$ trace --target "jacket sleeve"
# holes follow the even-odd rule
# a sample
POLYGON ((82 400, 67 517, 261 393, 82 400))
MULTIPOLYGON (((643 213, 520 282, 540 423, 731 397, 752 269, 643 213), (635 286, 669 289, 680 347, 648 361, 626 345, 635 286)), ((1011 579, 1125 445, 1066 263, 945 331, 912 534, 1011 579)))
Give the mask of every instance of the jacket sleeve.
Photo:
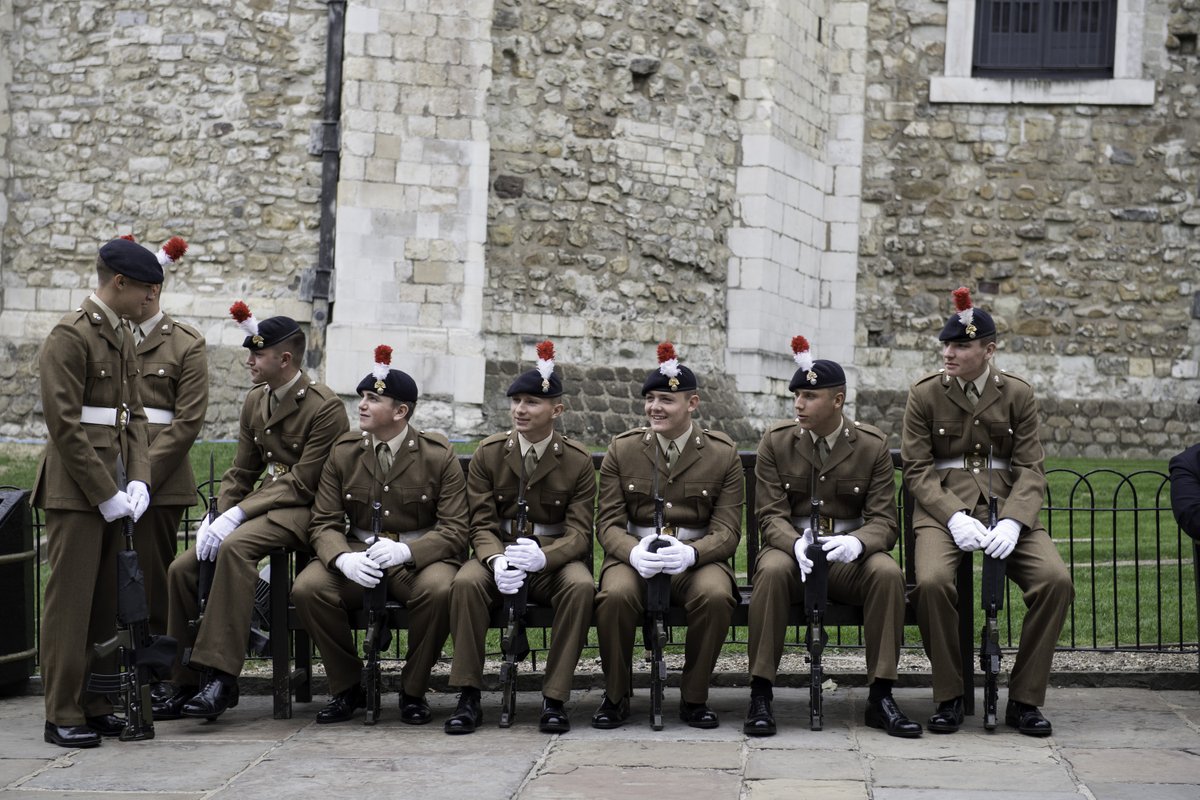
POLYGON ((484 448, 478 448, 469 463, 466 485, 466 494, 469 511, 469 539, 476 558, 485 563, 492 557, 503 554, 504 548, 498 534, 500 520, 493 495, 494 477, 490 468, 484 448))
POLYGON ((1031 388, 1021 383, 1020 388, 1013 400, 1013 448, 1010 466, 1012 484, 1007 496, 999 500, 998 513, 1000 518, 1012 518, 1028 529, 1036 524, 1045 497, 1044 452, 1040 441, 1038 407, 1031 388))
POLYGON ((346 515, 341 488, 343 484, 343 475, 337 458, 330 457, 324 464, 316 493, 309 525, 309 542, 318 559, 330 569, 336 569, 334 563, 338 556, 351 550, 346 535, 346 515))
POLYGON ((1195 445, 1173 457, 1169 463, 1170 490, 1172 509, 1176 520, 1185 533, 1200 542, 1200 445, 1195 445))
POLYGON ((895 495, 896 484, 891 456, 886 446, 881 443, 875 450, 870 484, 863 508, 864 525, 853 534, 864 544, 863 558, 878 552, 892 551, 898 536, 898 528, 895 495))
POLYGON ((762 543, 791 554, 800 535, 791 522, 792 512, 789 497, 779 478, 775 450, 770 431, 761 440, 757 451, 755 467, 756 493, 756 514, 759 524, 762 543))

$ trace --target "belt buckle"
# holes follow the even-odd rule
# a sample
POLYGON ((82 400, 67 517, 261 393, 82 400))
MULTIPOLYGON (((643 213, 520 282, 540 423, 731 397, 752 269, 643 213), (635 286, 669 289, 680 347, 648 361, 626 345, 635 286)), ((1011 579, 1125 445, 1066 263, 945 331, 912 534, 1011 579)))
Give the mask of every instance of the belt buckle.
POLYGON ((987 466, 987 457, 980 455, 968 455, 964 457, 964 466, 969 469, 979 470, 987 466))
POLYGON ((677 530, 676 526, 672 525, 668 526, 663 526, 661 534, 663 536, 668 536, 675 537, 677 530))
POLYGON ((129 419, 129 407, 125 404, 123 404, 117 416, 117 425, 120 429, 124 429, 128 427, 129 419))
POLYGON ((834 531, 834 521, 832 517, 821 515, 819 517, 818 528, 820 533, 825 534, 832 534, 834 531))
POLYGON ((272 477, 276 477, 287 474, 290 469, 288 466, 278 462, 270 462, 269 467, 269 471, 272 477))

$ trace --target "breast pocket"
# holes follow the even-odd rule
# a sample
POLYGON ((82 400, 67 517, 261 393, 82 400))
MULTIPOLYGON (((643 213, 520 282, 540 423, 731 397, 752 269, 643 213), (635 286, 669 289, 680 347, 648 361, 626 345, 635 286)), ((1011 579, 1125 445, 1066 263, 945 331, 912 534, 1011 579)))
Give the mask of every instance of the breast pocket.
POLYGON ((839 500, 844 504, 854 508, 860 508, 867 493, 869 484, 868 477, 859 477, 839 478, 835 484, 835 493, 839 500))
POLYGON ((958 443, 964 433, 964 421, 960 419, 934 420, 932 427, 932 444, 934 457, 948 457, 956 454, 955 450, 959 447, 958 443))
POLYGON ((698 518, 702 519, 710 515, 713 504, 720 491, 720 484, 713 482, 690 482, 685 484, 684 489, 685 499, 696 509, 698 518))
POLYGON ((91 405, 112 407, 116 405, 118 393, 118 383, 114 365, 108 361, 88 361, 85 368, 85 405, 91 405))
POLYGON ((651 497, 653 491, 652 486, 652 481, 646 478, 622 477, 621 479, 622 483, 621 487, 627 504, 631 503, 635 504, 643 501, 651 497))
POLYGON ((351 520, 364 519, 369 519, 372 509, 371 488, 365 484, 348 484, 343 487, 342 495, 343 507, 351 520))

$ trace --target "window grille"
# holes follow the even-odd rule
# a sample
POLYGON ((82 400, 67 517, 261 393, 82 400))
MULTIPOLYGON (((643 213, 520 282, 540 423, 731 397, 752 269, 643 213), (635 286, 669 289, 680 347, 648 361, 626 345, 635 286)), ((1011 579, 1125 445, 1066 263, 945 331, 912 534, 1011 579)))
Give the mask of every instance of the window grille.
POLYGON ((1112 78, 1117 8, 1117 0, 976 0, 976 16, 973 75, 979 77, 1066 78, 1112 78))

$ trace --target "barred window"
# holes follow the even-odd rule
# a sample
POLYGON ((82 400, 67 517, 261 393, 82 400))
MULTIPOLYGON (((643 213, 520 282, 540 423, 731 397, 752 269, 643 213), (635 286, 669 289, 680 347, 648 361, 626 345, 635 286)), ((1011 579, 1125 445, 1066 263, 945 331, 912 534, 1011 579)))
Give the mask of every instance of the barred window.
POLYGON ((975 0, 976 4, 972 75, 977 77, 1052 78, 1076 79, 1089 78, 1112 78, 1117 15, 1117 0, 975 0))

